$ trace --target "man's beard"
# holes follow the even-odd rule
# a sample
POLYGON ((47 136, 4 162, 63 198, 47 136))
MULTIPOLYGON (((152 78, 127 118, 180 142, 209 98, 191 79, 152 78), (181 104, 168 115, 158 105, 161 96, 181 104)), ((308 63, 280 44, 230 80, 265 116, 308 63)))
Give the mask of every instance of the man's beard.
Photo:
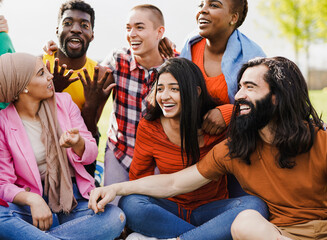
POLYGON ((82 47, 80 51, 69 51, 67 44, 68 42, 63 39, 60 39, 60 49, 67 57, 72 58, 77 58, 82 57, 85 53, 86 55, 87 50, 89 46, 89 42, 88 41, 85 45, 83 41, 82 43, 81 41, 82 47))
POLYGON ((235 102, 235 111, 236 111, 230 124, 230 128, 233 129, 232 132, 237 133, 238 136, 247 135, 257 135, 258 131, 267 125, 273 118, 276 110, 276 106, 272 102, 272 94, 270 93, 263 98, 255 102, 256 106, 252 103, 248 101, 244 100, 240 100, 235 102), (238 115, 240 111, 240 104, 245 104, 249 106, 251 110, 248 114, 242 115, 238 115))

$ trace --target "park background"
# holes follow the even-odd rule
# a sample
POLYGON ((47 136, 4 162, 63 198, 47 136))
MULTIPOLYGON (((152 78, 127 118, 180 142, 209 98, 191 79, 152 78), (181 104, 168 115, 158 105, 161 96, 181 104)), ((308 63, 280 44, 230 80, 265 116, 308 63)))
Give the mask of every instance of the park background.
MULTIPOLYGON (((310 86, 310 97, 319 114, 323 114, 323 119, 327 122, 327 30, 322 30, 322 34, 317 35, 319 28, 327 25, 327 1, 311 0, 248 0, 249 8, 247 17, 240 30, 251 39, 258 43, 268 56, 284 56, 296 62, 307 79, 310 86), (323 7, 316 7, 314 3, 322 3, 323 7), (292 38, 292 31, 296 34, 298 38, 292 38), (298 43, 298 48, 295 52, 295 44, 298 43), (300 24, 298 30, 295 22, 300 24), (283 21, 286 26, 280 27, 283 21), (319 22, 323 18, 325 22, 319 22), (305 35, 306 31, 310 35, 305 35)), ((197 30, 195 17, 200 0, 85 0, 95 9, 95 18, 94 39, 89 48, 87 56, 95 60, 100 61, 114 49, 126 47, 125 26, 127 14, 132 7, 138 4, 149 3, 158 6, 162 11, 165 18, 166 36, 176 44, 177 50, 181 50, 185 39, 190 33, 197 30)), ((57 41, 56 33, 58 10, 64 0, 3 0, 0 11, 7 18, 9 27, 9 34, 17 52, 26 52, 37 55, 42 54, 42 48, 49 39, 57 41)), ((112 102, 111 98, 106 105, 98 125, 102 136, 100 142, 98 160, 103 162, 105 144, 112 102)))

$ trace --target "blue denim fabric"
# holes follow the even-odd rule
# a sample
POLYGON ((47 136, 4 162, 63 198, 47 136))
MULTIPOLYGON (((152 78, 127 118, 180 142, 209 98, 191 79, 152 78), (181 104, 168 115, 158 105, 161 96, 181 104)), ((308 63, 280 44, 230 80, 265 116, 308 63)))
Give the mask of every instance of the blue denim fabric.
POLYGON ((16 204, 10 203, 8 208, 0 206, 0 239, 11 239, 15 240, 20 239, 30 240, 39 239, 77 239, 81 240, 86 239, 113 239, 119 236, 123 229, 125 224, 125 215, 118 207, 111 205, 107 205, 104 213, 94 214, 93 210, 88 208, 88 201, 81 196, 75 184, 74 185, 74 195, 78 203, 77 207, 69 214, 59 213, 57 214, 53 213, 53 218, 54 222, 49 231, 42 231, 32 225, 32 218, 29 206, 20 206, 16 204))
MULTIPOLYGON (((151 237, 162 238, 171 238, 179 236, 182 239, 193 240, 206 240, 219 239, 223 240, 232 239, 230 231, 231 225, 238 213, 247 209, 253 209, 259 212, 266 218, 268 218, 268 209, 264 201, 257 197, 250 195, 232 199, 221 200, 205 204, 192 211, 189 223, 178 217, 178 205, 175 203, 166 199, 158 199, 147 196, 139 195, 129 195, 120 199, 119 206, 125 213, 127 218, 126 225, 134 231, 151 237)), ((184 217, 186 215, 186 210, 182 208, 184 217)))

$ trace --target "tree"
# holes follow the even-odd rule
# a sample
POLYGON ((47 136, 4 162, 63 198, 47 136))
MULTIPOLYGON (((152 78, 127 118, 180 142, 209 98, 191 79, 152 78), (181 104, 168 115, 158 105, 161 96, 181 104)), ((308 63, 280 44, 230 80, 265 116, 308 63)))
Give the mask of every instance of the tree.
POLYGON ((304 50, 306 55, 307 71, 309 74, 310 46, 313 44, 319 42, 325 42, 327 39, 327 27, 326 23, 327 19, 327 1, 315 0, 262 0, 261 7, 264 13, 271 17, 277 24, 282 35, 291 41, 295 52, 295 61, 298 62, 300 50, 304 50))

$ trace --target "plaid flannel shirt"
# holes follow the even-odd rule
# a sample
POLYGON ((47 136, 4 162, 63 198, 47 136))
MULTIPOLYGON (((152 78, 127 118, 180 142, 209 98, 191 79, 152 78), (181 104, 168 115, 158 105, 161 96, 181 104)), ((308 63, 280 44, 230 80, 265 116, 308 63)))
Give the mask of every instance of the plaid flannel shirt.
POLYGON ((116 158, 128 172, 133 157, 137 127, 141 118, 145 113, 147 105, 146 101, 146 97, 150 91, 153 83, 156 78, 158 67, 147 70, 137 63, 130 50, 125 48, 121 50, 116 50, 103 61, 102 65, 109 67, 112 71, 115 80, 116 86, 112 112, 111 114, 108 133, 108 142, 109 148, 113 151, 116 158))

